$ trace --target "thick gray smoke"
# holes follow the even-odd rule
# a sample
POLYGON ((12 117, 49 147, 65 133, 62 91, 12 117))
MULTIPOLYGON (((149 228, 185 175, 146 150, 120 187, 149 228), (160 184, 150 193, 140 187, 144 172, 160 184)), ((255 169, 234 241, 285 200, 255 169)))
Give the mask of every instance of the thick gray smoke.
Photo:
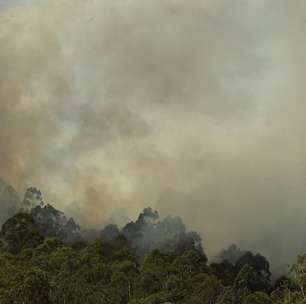
POLYGON ((101 226, 119 209, 125 209, 132 218, 145 206, 150 205, 165 214, 171 213, 182 216, 192 229, 202 233, 206 250, 211 256, 222 247, 234 242, 248 249, 258 250, 283 265, 299 251, 306 249, 302 241, 306 231, 305 184, 306 170, 305 117, 306 43, 305 39, 306 2, 281 0, 189 0, 89 0, 31 1, 1 0, 0 12, 0 175, 22 191, 27 185, 36 185, 47 195, 47 201, 56 202, 57 207, 69 209, 81 224, 94 227, 101 226))

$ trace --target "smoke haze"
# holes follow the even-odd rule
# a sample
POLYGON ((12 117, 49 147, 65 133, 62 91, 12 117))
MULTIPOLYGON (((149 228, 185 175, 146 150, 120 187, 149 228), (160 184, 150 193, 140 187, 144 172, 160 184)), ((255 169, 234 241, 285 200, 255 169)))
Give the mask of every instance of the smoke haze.
POLYGON ((124 210, 132 218, 144 207, 150 205, 164 214, 170 213, 181 216, 190 228, 202 234, 205 249, 211 257, 221 248, 234 242, 248 249, 258 250, 284 267, 292 257, 306 248, 303 238, 306 231, 305 185, 306 169, 305 117, 306 73, 306 2, 278 0, 235 1, 217 0, 124 0, 105 0, 15 1, 1 0, 0 8, 0 176, 21 191, 31 185, 38 186, 57 207, 66 208, 80 223, 89 227, 100 227, 118 210, 124 210))

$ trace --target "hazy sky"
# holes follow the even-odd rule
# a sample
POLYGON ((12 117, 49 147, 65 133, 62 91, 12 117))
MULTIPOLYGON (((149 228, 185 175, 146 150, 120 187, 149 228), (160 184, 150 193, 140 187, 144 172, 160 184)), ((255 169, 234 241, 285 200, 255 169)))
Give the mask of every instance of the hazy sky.
POLYGON ((124 209, 131 218, 144 207, 150 205, 165 214, 170 213, 182 216, 189 226, 202 234, 206 250, 212 255, 221 247, 234 242, 279 259, 282 263, 306 248, 304 240, 306 229, 306 115, 306 1, 294 0, 88 0, 0 1, 0 175, 21 191, 28 185, 37 185, 59 208, 66 208, 87 226, 101 226, 117 209, 124 209))

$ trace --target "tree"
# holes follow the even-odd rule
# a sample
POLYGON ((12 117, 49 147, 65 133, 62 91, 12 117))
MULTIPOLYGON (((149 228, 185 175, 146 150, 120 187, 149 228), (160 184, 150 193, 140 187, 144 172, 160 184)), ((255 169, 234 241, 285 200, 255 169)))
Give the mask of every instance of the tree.
POLYGON ((112 267, 113 273, 111 280, 111 286, 117 289, 119 293, 121 296, 122 300, 128 300, 132 297, 134 283, 139 273, 138 269, 136 264, 130 261, 125 261, 120 263, 116 264, 112 267))
POLYGON ((2 229, 0 233, 0 238, 2 241, 2 249, 15 254, 20 252, 22 248, 34 248, 43 242, 43 237, 40 233, 33 219, 29 214, 23 213, 18 213, 8 220, 3 224, 2 229))
POLYGON ((11 289, 9 294, 9 298, 12 303, 39 304, 44 303, 48 304, 50 301, 49 295, 50 293, 50 285, 46 273, 37 268, 31 268, 31 269, 24 271, 18 273, 15 279, 15 285, 11 289))
POLYGON ((233 264, 231 265, 235 265, 240 258, 247 253, 246 252, 246 251, 241 250, 236 244, 232 244, 226 249, 222 250, 220 254, 217 256, 216 261, 222 263, 220 262, 228 261, 226 262, 233 264))
POLYGON ((245 293, 256 292, 254 291, 262 290, 262 283, 261 278, 258 274, 253 267, 248 264, 245 264, 238 274, 234 282, 234 288, 245 293))
POLYGON ((164 286, 169 277, 171 272, 174 271, 173 266, 172 268, 172 263, 175 257, 174 255, 163 253, 158 249, 155 249, 148 254, 145 259, 142 266, 141 271, 145 273, 149 273, 154 275, 161 283, 162 281, 164 286))
POLYGON ((240 258, 237 262, 235 266, 237 273, 242 271, 243 268, 247 265, 252 268, 244 268, 248 270, 250 276, 250 271, 252 274, 249 278, 249 282, 248 286, 251 291, 267 291, 270 287, 270 280, 271 274, 270 270, 269 263, 262 255, 258 254, 254 255, 252 252, 248 252, 240 258))
POLYGON ((176 258, 172 264, 172 266, 175 272, 182 279, 180 280, 185 280, 198 273, 203 272, 207 272, 208 268, 206 264, 207 260, 206 256, 200 252, 195 249, 191 249, 189 250, 188 250, 182 255, 176 258))
POLYGON ((214 275, 210 275, 201 273, 193 277, 188 284, 188 294, 191 294, 187 302, 194 303, 198 302, 202 304, 208 304, 215 303, 218 297, 223 291, 223 287, 220 281, 214 275))
POLYGON ((272 300, 271 299, 266 293, 260 292, 255 292, 255 293, 248 295, 245 300, 245 304, 273 304, 272 300))
POLYGON ((162 290, 162 284, 157 277, 153 273, 145 272, 139 275, 135 283, 135 296, 138 298, 144 298, 146 297, 162 290))
POLYGON ((231 285, 235 278, 237 274, 236 268, 231 263, 226 260, 219 263, 212 263, 210 266, 210 268, 211 272, 221 280, 223 285, 227 286, 231 285))
POLYGON ((299 255, 297 258, 297 262, 293 265, 291 269, 291 273, 293 274, 294 282, 296 283, 300 290, 304 298, 305 298, 306 277, 306 254, 302 254, 304 255, 299 255))

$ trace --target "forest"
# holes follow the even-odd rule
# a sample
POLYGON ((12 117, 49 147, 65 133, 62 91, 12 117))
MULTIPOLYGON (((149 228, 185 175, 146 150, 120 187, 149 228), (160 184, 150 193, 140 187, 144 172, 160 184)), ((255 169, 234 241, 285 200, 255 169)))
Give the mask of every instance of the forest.
POLYGON ((305 287, 306 283, 306 255, 299 256, 287 275, 272 279, 268 260, 259 253, 244 251, 233 245, 222 251, 214 261, 208 261, 199 234, 187 230, 182 220, 178 217, 169 216, 161 219, 158 213, 149 207, 143 210, 135 222, 130 222, 120 229, 112 223, 101 230, 82 230, 79 225, 49 204, 44 204, 40 190, 29 187, 18 211, 4 222, 0 234, 0 304, 67 304, 96 304, 100 303, 111 304, 190 304, 299 304, 306 303, 305 287))

